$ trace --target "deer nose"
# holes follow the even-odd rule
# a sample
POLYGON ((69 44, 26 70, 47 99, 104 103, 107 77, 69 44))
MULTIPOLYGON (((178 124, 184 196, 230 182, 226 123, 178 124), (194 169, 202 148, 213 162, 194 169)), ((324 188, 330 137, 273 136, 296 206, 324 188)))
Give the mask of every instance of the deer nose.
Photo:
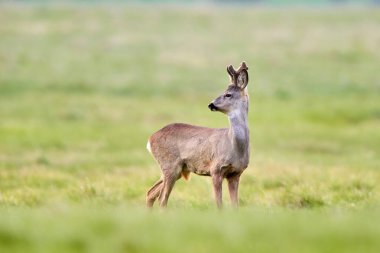
POLYGON ((218 108, 212 103, 211 102, 208 106, 208 108, 212 111, 216 111, 218 108))

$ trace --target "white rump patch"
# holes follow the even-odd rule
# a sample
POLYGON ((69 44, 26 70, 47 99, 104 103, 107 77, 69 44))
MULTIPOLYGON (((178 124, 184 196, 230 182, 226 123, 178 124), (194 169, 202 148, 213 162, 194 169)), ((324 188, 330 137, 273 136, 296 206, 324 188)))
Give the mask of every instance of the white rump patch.
POLYGON ((151 148, 150 142, 148 139, 147 146, 148 147, 146 147, 149 152, 152 153, 151 148))

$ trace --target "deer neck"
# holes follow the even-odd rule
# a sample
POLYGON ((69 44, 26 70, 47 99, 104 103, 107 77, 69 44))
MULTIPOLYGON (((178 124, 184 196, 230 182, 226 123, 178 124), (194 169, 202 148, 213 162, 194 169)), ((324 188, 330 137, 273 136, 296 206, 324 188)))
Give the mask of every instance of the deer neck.
POLYGON ((229 137, 234 148, 237 152, 242 154, 243 153, 249 152, 249 138, 248 115, 248 103, 249 102, 245 103, 242 109, 232 111, 232 112, 228 113, 228 116, 230 124, 229 133, 229 137))

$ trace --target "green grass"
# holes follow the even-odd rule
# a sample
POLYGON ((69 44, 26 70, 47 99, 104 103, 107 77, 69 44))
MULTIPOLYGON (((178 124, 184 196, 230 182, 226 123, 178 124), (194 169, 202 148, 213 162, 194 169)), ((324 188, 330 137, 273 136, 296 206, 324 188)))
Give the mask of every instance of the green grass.
POLYGON ((287 10, 238 8, 200 8, 138 7, 20 6, 0 5, 0 252, 208 252, 212 251, 263 252, 378 252, 380 231, 378 219, 380 191, 377 185, 380 180, 380 81, 378 77, 378 67, 380 60, 380 16, 378 10, 360 9, 287 10), (251 98, 250 117, 252 160, 241 181, 240 197, 242 207, 239 212, 230 211, 226 190, 223 196, 228 210, 216 212, 209 178, 193 176, 190 182, 178 181, 169 202, 169 211, 147 212, 144 208, 145 191, 160 177, 160 170, 145 149, 147 139, 151 133, 171 122, 185 122, 212 127, 227 126, 226 116, 208 111, 207 104, 225 89, 228 79, 225 69, 226 64, 238 65, 244 59, 250 68, 249 94, 251 98))
POLYGON ((306 210, 293 211, 289 210, 274 211, 262 210, 242 210, 238 213, 229 210, 219 213, 207 210, 200 211, 169 210, 165 212, 150 212, 126 208, 109 211, 99 211, 79 209, 70 209, 60 206, 50 209, 35 209, 31 210, 13 209, 11 213, 1 212, 2 216, 0 223, 0 243, 13 252, 41 252, 41 248, 47 252, 151 252, 209 252, 213 251, 224 252, 369 252, 375 253, 380 246, 379 240, 380 232, 377 212, 370 211, 360 214, 342 214, 338 210, 327 217, 323 214, 306 210), (35 226, 25 226, 25 224, 39 224, 35 226), (61 219, 66 222, 56 222, 61 219))

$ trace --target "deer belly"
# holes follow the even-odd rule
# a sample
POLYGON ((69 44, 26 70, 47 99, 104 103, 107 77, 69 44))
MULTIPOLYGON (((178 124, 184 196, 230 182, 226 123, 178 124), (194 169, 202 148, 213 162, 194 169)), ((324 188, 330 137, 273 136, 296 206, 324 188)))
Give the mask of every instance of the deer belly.
POLYGON ((189 162, 184 162, 184 164, 183 169, 194 173, 198 175, 206 176, 210 176, 210 166, 211 162, 199 162, 201 161, 195 162, 191 162, 187 161, 189 162))
POLYGON ((195 170, 194 173, 201 176, 210 176, 210 172, 208 171, 195 170))

